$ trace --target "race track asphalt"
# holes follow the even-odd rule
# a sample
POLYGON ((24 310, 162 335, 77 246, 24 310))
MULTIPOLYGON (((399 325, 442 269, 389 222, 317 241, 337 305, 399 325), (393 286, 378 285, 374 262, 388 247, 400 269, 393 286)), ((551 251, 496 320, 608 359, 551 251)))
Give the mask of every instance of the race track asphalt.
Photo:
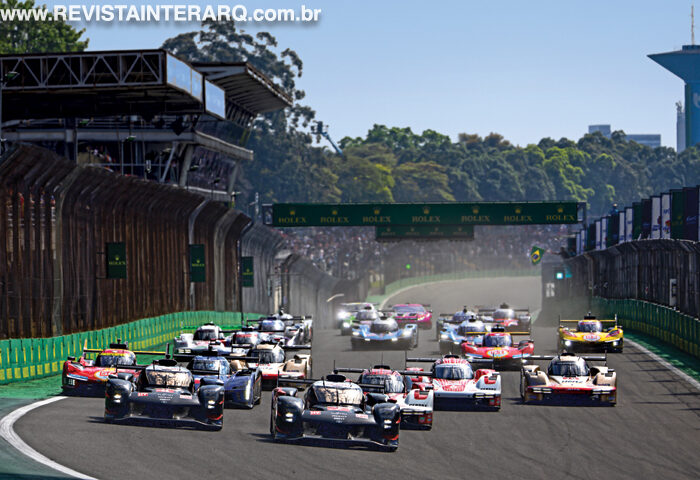
MULTIPOLYGON (((639 351, 627 346, 624 354, 611 355, 608 363, 618 371, 620 399, 616 408, 520 405, 517 372, 503 372, 503 405, 500 412, 436 412, 432 432, 402 431, 398 452, 389 453, 358 448, 348 449, 311 444, 276 444, 270 440, 268 430, 270 399, 267 392, 261 404, 252 411, 226 410, 224 430, 217 432, 102 423, 103 399, 69 398, 35 410, 17 422, 14 429, 29 445, 50 458, 77 471, 102 479, 151 478, 263 479, 278 476, 294 478, 460 479, 464 478, 573 479, 643 478, 696 479, 700 470, 700 393, 639 351)), ((456 311, 466 304, 491 304, 503 302, 539 309, 540 283, 537 277, 464 280, 418 287, 398 293, 389 303, 408 301, 430 303, 435 313, 456 311)), ((339 336, 336 330, 316 330, 313 345, 314 374, 319 376, 331 370, 334 358, 339 366, 362 367, 381 361, 382 352, 351 352, 349 338, 339 336)), ((533 332, 537 354, 555 353, 556 326, 535 324, 533 332)), ((419 347, 411 355, 437 356, 434 331, 423 331, 419 347)), ((382 361, 398 368, 403 367, 404 352, 384 352, 382 361)))

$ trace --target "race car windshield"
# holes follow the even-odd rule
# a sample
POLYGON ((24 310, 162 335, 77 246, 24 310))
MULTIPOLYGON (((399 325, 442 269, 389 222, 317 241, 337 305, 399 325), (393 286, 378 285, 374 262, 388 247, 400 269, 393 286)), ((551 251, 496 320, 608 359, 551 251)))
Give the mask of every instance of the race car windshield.
POLYGON ((192 374, 188 371, 150 370, 146 370, 146 377, 149 385, 157 387, 173 387, 186 388, 190 386, 193 379, 192 374))
POLYGON ((512 338, 508 335, 499 336, 493 335, 489 335, 484 338, 483 345, 485 347, 508 347, 512 346, 512 338))
POLYGON ((285 330, 285 326, 283 321, 278 320, 266 320, 260 323, 260 331, 267 332, 280 332, 285 330))
POLYGON ((442 364, 435 367, 435 378, 441 379, 454 380, 471 379, 474 375, 470 366, 466 364, 442 364))
POLYGON ((404 390, 404 384, 399 378, 394 375, 363 375, 360 379, 360 383, 374 385, 383 385, 385 389, 385 393, 402 393, 404 390))
POLYGON ((589 375, 589 369, 585 362, 582 359, 577 362, 552 362, 549 367, 549 375, 555 376, 570 377, 585 376, 589 375))
POLYGON ((256 337, 253 335, 244 336, 240 335, 236 335, 236 336, 233 341, 234 344, 239 345, 243 345, 255 343, 256 337))
POLYGON ((136 359, 134 353, 126 353, 122 354, 102 354, 98 355, 95 361, 95 366, 104 367, 110 367, 118 365, 127 366, 136 365, 136 359))
POLYGON ((516 318, 515 313, 515 311, 511 309, 499 309, 494 312, 494 313, 492 317, 497 320, 504 319, 512 319, 516 318))
POLYGON ((352 305, 345 305, 344 308, 349 312, 353 313, 358 312, 364 309, 366 305, 358 304, 354 304, 352 305))
POLYGON ((219 373, 222 364, 220 360, 214 360, 206 359, 208 360, 200 359, 195 359, 192 365, 192 369, 197 370, 210 371, 219 373))
POLYGON ((265 351, 257 351, 251 352, 251 356, 259 359, 258 363, 263 364, 283 363, 285 360, 285 356, 283 352, 278 350, 277 351, 271 350, 265 351))
POLYGON ((370 331, 373 333, 387 333, 397 331, 398 327, 397 323, 392 321, 393 322, 373 322, 370 326, 370 331))
POLYGON ((319 386, 314 388, 314 393, 318 402, 318 403, 333 404, 358 406, 362 404, 363 394, 362 390, 358 388, 342 388, 329 386, 327 387, 319 386))
POLYGON ((466 325, 461 325, 459 329, 459 333, 463 335, 470 333, 477 332, 484 332, 484 327, 483 323, 479 322, 478 323, 474 322, 475 323, 464 324, 466 325))
POLYGON ((197 330, 194 334, 193 339, 197 341, 208 341, 217 340, 217 333, 215 330, 207 329, 205 330, 197 330))
POLYGON ((425 311, 424 307, 422 306, 409 306, 405 305, 403 306, 396 306, 393 308, 395 312, 399 314, 414 313, 424 313, 425 311))
POLYGON ((597 322, 578 322, 578 332, 602 332, 602 323, 595 321, 597 322))
POLYGON ((356 316, 356 320, 361 321, 373 320, 378 318, 378 316, 377 312, 373 311, 360 311, 362 312, 358 312, 356 316))

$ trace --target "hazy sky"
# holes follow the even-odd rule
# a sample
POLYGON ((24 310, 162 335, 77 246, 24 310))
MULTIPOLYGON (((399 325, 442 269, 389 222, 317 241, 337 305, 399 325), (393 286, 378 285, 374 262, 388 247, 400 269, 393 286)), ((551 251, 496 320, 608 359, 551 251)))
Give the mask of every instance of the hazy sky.
MULTIPOLYGON (((386 0, 242 0, 248 9, 308 6, 323 9, 321 21, 312 25, 267 25, 243 28, 250 33, 264 29, 276 36, 282 49, 291 47, 304 61, 304 74, 298 85, 308 93, 304 101, 316 110, 319 118, 329 124, 332 137, 363 136, 375 123, 412 128, 416 133, 430 128, 455 138, 460 131, 484 135, 495 131, 521 146, 546 137, 579 139, 589 124, 606 123, 630 133, 661 133, 663 144, 675 147, 675 102, 683 98, 683 82, 647 58, 647 54, 673 50, 690 42, 690 0, 591 0, 583 1, 461 0, 439 1, 386 0)), ((86 25, 91 50, 154 48, 177 33, 199 29, 197 24, 106 25, 94 23, 86 25)), ((224 3, 195 1, 200 5, 224 3)), ((124 4, 145 2, 119 1, 124 4)))

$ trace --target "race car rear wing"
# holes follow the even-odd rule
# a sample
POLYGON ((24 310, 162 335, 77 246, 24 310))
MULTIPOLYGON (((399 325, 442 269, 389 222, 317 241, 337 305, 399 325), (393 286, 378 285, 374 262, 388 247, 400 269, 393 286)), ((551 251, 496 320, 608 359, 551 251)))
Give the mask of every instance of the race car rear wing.
MULTIPOLYGON (((309 385, 319 382, 327 381, 330 382, 340 382, 340 379, 332 379, 333 375, 329 375, 328 377, 323 377, 319 379, 303 379, 286 377, 280 373, 277 377, 278 387, 280 383, 288 384, 309 385)), ((353 382, 352 383, 360 386, 363 390, 368 389, 377 389, 383 392, 385 391, 385 385, 364 384, 353 382)), ((336 375, 339 377, 343 377, 343 381, 348 380, 342 375, 336 375)))
MULTIPOLYGON (((587 361, 601 361, 607 363, 607 352, 603 355, 599 355, 573 354, 571 355, 583 359, 587 361)), ((557 357, 566 356, 566 354, 562 354, 558 355, 532 355, 526 358, 529 360, 551 360, 557 357)))
MULTIPOLYGON (((443 358, 462 358, 456 355, 447 355, 441 358, 417 357, 405 357, 405 363, 412 362, 434 363, 439 360, 443 358)), ((494 365, 494 359, 474 359, 470 360, 466 360, 471 364, 475 364, 476 365, 481 364, 490 365, 494 365)), ((429 373, 420 372, 420 375, 412 375, 415 376, 430 376, 429 373)), ((407 369, 406 372, 410 372, 407 369)))
MULTIPOLYGON (((110 349, 121 349, 128 350, 128 342, 121 343, 121 339, 117 339, 117 343, 110 343, 109 346, 110 349)), ((137 355, 160 355, 165 356, 167 352, 161 351, 133 351, 131 352, 137 355)), ((106 349, 91 349, 87 348, 87 338, 84 342, 83 354, 88 353, 101 353, 106 349)))

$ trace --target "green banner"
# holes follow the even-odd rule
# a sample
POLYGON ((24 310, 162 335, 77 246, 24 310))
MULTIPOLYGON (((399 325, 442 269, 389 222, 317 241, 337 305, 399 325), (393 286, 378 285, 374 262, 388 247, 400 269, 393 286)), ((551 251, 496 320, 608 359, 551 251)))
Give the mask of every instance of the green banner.
POLYGON ((278 227, 321 226, 356 226, 435 225, 517 225, 540 224, 578 224, 578 204, 574 202, 472 202, 466 203, 359 204, 274 204, 266 207, 264 214, 265 223, 278 227))
POLYGON ((124 242, 114 242, 112 243, 106 243, 106 277, 109 279, 127 279, 127 268, 126 245, 124 242))
POLYGON ((633 232, 632 239, 635 240, 639 239, 642 233, 642 206, 641 202, 634 202, 633 205, 633 232))
POLYGON ((400 226, 379 226, 375 227, 375 239, 379 241, 388 240, 412 239, 421 240, 474 240, 474 225, 442 225, 436 226, 430 225, 400 226))
POLYGON ((189 244, 190 276, 190 282, 206 282, 205 252, 205 248, 203 244, 189 244))
POLYGON ((683 239, 684 232, 685 210, 685 192, 679 189, 679 190, 671 190, 671 238, 676 239, 683 239))
POLYGON ((246 256, 241 258, 241 286, 247 288, 254 287, 254 257, 246 256))

